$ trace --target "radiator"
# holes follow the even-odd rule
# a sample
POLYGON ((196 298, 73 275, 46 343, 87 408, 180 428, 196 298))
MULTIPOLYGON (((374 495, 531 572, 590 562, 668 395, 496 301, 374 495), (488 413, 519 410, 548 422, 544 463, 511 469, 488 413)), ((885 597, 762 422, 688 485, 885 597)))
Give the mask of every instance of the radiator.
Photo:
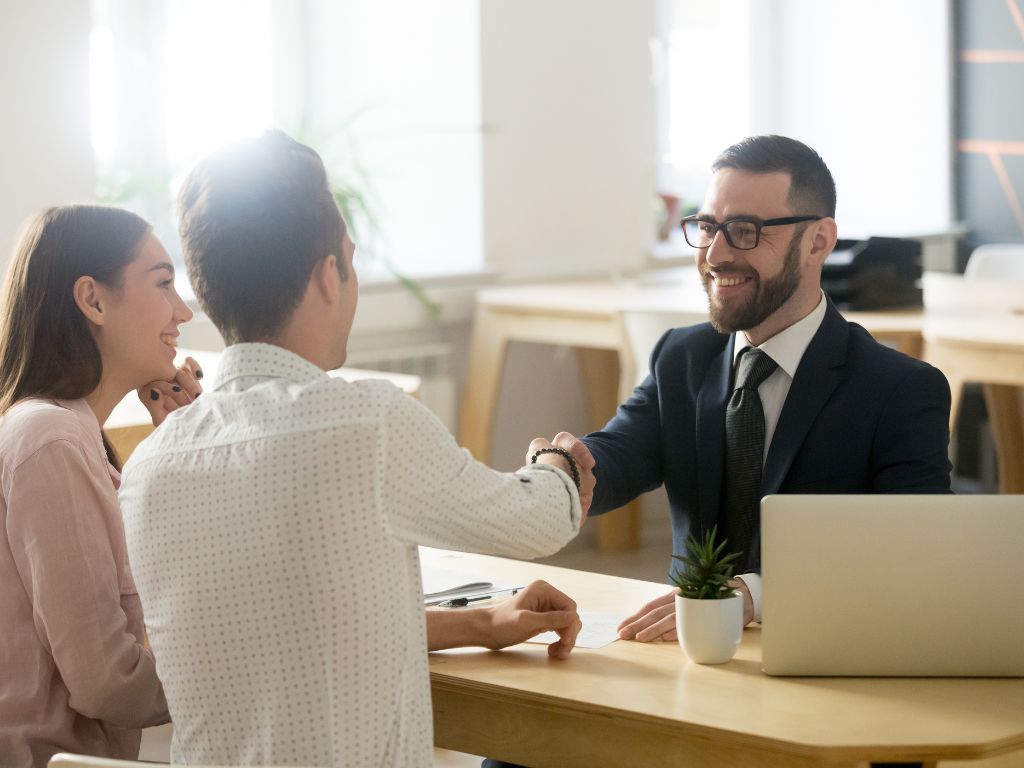
POLYGON ((456 403, 456 386, 452 368, 452 347, 447 344, 436 343, 416 346, 371 350, 350 353, 345 364, 357 368, 415 375, 421 378, 419 398, 424 405, 431 409, 453 433, 457 424, 456 403))

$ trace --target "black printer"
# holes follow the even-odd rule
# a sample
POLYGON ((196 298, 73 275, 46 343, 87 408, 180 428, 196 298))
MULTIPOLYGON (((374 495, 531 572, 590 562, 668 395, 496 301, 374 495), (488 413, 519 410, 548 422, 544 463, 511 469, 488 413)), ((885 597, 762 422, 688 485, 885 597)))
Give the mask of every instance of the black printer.
POLYGON ((834 250, 823 265, 821 285, 824 291, 840 309, 867 310, 922 305, 922 244, 917 240, 886 237, 871 237, 866 240, 839 239, 834 250))

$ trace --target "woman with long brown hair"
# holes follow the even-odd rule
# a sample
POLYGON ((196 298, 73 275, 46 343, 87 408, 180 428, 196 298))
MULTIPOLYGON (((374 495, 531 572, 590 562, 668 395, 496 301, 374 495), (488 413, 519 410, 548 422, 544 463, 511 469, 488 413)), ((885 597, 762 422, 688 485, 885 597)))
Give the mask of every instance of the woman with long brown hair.
POLYGON ((124 395, 137 388, 156 422, 200 393, 194 361, 178 370, 173 366, 178 327, 193 315, 174 289, 172 261, 145 221, 126 211, 102 206, 69 206, 49 209, 32 221, 16 249, 8 273, 0 315, 0 627, 0 766, 44 766, 53 753, 64 751, 131 759, 138 757, 141 728, 168 721, 167 707, 151 653, 145 645, 142 609, 131 576, 116 493, 120 480, 118 462, 100 428, 124 395))

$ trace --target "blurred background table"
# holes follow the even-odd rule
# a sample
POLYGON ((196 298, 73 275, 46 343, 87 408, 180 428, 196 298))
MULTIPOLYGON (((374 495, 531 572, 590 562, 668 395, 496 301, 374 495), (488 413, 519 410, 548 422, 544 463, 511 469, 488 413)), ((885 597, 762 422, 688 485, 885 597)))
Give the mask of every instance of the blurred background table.
MULTIPOLYGON (((104 431, 122 460, 126 461, 136 446, 152 432, 154 428, 149 413, 133 391, 127 395, 114 410, 104 426, 104 431)), ((363 379, 387 379, 410 395, 417 396, 421 384, 418 376, 343 367, 329 374, 351 381, 363 379)), ((221 356, 220 352, 180 349, 175 362, 180 365, 185 358, 191 356, 197 361, 204 373, 203 384, 207 386, 214 381, 221 356)))
MULTIPOLYGON (((516 342, 562 345, 575 350, 583 384, 589 430, 601 429, 647 372, 647 358, 656 340, 669 328, 706 322, 707 300, 694 268, 633 280, 610 280, 530 285, 484 290, 478 294, 467 368, 467 383, 461 406, 459 441, 481 461, 490 462, 493 440, 493 430, 509 343, 516 342)), ((842 313, 850 320, 861 324, 879 340, 915 357, 921 356, 923 310, 917 309, 842 313)), ((635 548, 640 538, 641 512, 636 501, 619 511, 596 518, 598 547, 605 552, 635 548)))

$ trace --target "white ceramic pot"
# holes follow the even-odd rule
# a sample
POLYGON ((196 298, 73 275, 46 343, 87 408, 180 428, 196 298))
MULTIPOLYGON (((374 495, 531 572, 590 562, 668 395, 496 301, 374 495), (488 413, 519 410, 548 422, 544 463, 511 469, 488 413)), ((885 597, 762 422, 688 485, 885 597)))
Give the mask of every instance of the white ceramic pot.
POLYGON ((704 600, 685 598, 677 593, 675 597, 677 635, 680 646, 693 662, 704 664, 720 664, 732 659, 742 639, 743 625, 743 596, 737 591, 729 598, 704 600))

